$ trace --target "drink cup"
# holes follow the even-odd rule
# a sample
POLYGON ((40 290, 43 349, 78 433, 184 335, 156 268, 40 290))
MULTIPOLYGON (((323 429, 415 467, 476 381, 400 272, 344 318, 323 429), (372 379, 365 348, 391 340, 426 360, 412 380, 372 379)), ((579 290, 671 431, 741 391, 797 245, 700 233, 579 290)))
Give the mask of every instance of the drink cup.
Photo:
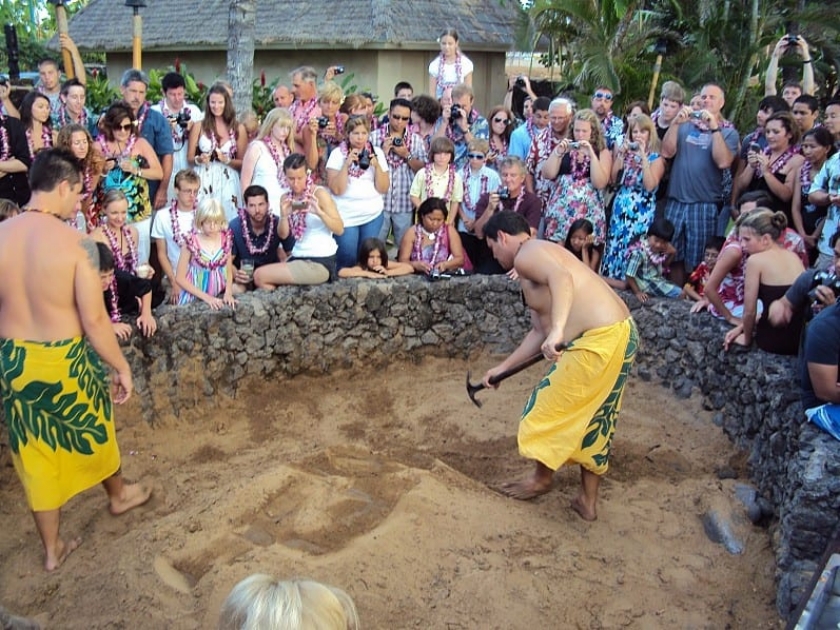
POLYGON ((240 270, 247 275, 250 282, 253 279, 254 267, 254 261, 251 259, 241 259, 240 270))
POLYGON ((139 278, 146 279, 150 278, 153 272, 152 267, 148 264, 144 263, 137 266, 136 270, 136 274, 139 278))

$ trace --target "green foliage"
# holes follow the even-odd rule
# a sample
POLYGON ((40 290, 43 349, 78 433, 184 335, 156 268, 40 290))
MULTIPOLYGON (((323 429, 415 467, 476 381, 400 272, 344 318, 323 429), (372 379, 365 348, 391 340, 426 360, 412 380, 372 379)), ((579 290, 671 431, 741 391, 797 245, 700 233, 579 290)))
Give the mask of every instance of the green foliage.
POLYGON ((203 82, 196 81, 194 75, 187 70, 185 64, 182 64, 178 58, 176 58, 173 65, 163 69, 151 69, 148 71, 149 85, 147 92, 147 100, 153 103, 158 102, 163 98, 162 79, 165 75, 171 72, 178 72, 184 78, 185 84, 185 99, 201 106, 209 89, 203 82))
POLYGON ((86 106, 93 112, 97 114, 108 108, 113 102, 121 97, 120 92, 112 85, 106 77, 100 73, 88 78, 86 86, 86 106))
POLYGON ((262 70, 258 78, 254 79, 253 85, 252 108, 261 121, 265 114, 274 108, 273 93, 280 81, 280 77, 276 78, 270 83, 266 83, 266 78, 265 71, 262 70))

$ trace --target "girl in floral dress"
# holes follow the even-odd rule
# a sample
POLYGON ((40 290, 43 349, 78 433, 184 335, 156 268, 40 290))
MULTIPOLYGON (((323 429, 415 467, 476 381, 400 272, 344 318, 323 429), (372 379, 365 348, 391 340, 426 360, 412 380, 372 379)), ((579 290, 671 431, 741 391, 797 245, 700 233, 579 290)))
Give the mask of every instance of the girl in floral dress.
POLYGON ((617 148, 616 159, 612 166, 612 180, 620 186, 613 201, 613 211, 609 227, 602 270, 602 275, 609 280, 619 281, 615 288, 623 287, 630 245, 647 234, 648 229, 654 218, 656 206, 656 191, 664 173, 664 161, 658 155, 659 141, 653 121, 644 113, 630 119, 628 134, 629 138, 617 148))
POLYGON ((543 166, 543 176, 549 180, 558 180, 554 186, 545 209, 545 239, 555 242, 564 242, 572 223, 577 219, 586 218, 593 224, 596 244, 603 243, 605 235, 605 211, 602 192, 608 183, 612 162, 611 153, 606 147, 598 118, 591 109, 583 109, 574 116, 573 140, 565 139, 556 146, 543 166))
POLYGON ((227 226, 224 208, 219 200, 207 197, 199 205, 195 214, 195 225, 197 229, 187 238, 180 255, 176 277, 178 284, 182 289, 178 304, 187 304, 199 299, 205 302, 214 310, 220 310, 224 305, 234 307, 233 289, 232 238, 227 226))

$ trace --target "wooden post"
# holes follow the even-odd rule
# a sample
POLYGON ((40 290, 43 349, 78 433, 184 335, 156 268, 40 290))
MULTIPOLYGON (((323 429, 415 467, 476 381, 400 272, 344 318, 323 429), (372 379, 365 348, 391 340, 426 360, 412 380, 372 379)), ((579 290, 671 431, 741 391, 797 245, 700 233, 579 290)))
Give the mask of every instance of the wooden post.
POLYGON ((652 81, 648 101, 648 107, 652 112, 654 108, 654 102, 656 89, 662 65, 663 56, 662 54, 658 54, 655 62, 652 81))
MULTIPOLYGON (((68 34, 68 24, 66 10, 63 1, 55 4, 56 19, 57 29, 59 34, 68 34)), ((68 79, 75 78, 75 70, 71 53, 63 47, 61 51, 63 60, 65 74, 68 79)))
POLYGON ((133 24, 132 55, 132 67, 138 70, 142 70, 142 19, 139 12, 139 8, 134 7, 133 24))

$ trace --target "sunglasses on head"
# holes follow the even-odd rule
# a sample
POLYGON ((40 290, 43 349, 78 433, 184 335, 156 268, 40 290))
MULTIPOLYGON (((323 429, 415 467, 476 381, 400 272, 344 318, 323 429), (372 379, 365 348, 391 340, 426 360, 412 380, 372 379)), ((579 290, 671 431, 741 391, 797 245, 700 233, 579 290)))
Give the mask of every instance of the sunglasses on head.
POLYGON ((509 125, 511 121, 507 118, 504 118, 494 117, 493 120, 494 123, 505 123, 505 125, 509 125))
POLYGON ((389 117, 395 120, 403 121, 407 121, 410 120, 410 116, 400 116, 393 114, 389 117))
POLYGON ((469 153, 468 156, 471 159, 477 159, 481 160, 485 159, 485 155, 481 153, 469 153))
POLYGON ((597 92, 592 96, 596 99, 601 99, 605 100, 610 101, 613 99, 613 95, 609 93, 599 92, 597 92))

